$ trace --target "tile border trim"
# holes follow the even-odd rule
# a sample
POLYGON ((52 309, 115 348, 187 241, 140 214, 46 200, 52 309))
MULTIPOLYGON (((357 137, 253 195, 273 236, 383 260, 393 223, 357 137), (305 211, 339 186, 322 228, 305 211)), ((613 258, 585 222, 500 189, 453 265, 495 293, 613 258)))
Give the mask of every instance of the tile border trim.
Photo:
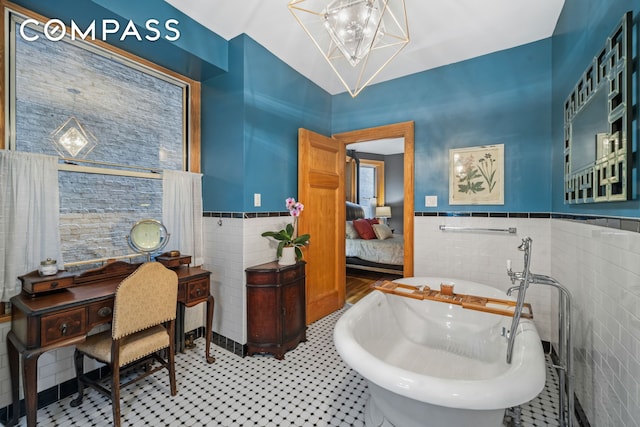
POLYGON ((260 218, 277 217, 288 217, 292 215, 287 211, 279 211, 277 212, 203 212, 203 217, 210 218, 221 218, 246 219, 260 218))
MULTIPOLYGON (((559 213, 539 212, 485 212, 479 211, 475 212, 436 211, 432 212, 414 212, 414 217, 462 217, 485 218, 508 218, 531 219, 556 219, 573 221, 620 230, 640 233, 640 218, 617 217, 597 215, 586 215, 559 213)), ((223 218, 246 219, 280 217, 290 217, 289 211, 278 211, 276 212, 204 212, 202 217, 211 218, 223 218)))
POLYGON ((415 212, 416 217, 470 217, 477 218, 481 217, 490 218, 513 218, 536 219, 553 219, 566 220, 620 230, 640 233, 640 218, 616 217, 597 215, 583 215, 560 213, 532 212, 415 212))

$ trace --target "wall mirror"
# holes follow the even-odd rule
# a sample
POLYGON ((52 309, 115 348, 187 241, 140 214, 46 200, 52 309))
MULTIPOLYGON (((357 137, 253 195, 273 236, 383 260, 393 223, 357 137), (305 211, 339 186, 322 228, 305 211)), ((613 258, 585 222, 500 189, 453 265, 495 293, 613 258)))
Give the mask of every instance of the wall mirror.
POLYGON ((598 52, 581 77, 565 102, 564 109, 565 138, 564 149, 564 203, 569 204, 631 200, 632 152, 631 130, 632 116, 631 76, 632 72, 632 19, 631 12, 627 12, 607 39, 603 48, 598 52))

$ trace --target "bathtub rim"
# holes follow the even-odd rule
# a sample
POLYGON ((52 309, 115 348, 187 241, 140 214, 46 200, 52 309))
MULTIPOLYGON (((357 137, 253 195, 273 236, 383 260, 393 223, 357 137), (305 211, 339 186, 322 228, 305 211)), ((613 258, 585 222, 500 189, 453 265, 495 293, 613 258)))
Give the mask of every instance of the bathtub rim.
MULTIPOLYGON (((347 364, 366 379, 387 390, 411 399, 451 408, 482 410, 493 410, 516 406, 529 401, 539 394, 544 387, 546 379, 546 370, 544 354, 540 337, 533 322, 527 319, 522 319, 518 328, 511 367, 503 373, 493 378, 480 380, 470 380, 448 379, 418 374, 396 366, 389 365, 371 354, 360 345, 354 337, 351 325, 366 314, 367 310, 380 303, 387 303, 387 298, 404 298, 375 290, 347 310, 338 321, 334 330, 334 341, 339 354, 347 364), (523 385, 515 388, 514 383, 523 385)), ((458 279, 446 279, 476 286, 488 286, 477 282, 458 279)), ((447 278, 421 277, 420 280, 434 281, 447 278)))

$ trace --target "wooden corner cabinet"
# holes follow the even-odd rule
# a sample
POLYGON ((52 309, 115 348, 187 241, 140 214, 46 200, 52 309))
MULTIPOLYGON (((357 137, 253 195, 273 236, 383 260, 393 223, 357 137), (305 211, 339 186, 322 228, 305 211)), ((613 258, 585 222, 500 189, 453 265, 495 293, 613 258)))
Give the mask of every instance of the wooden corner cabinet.
POLYGON ((250 356, 256 353, 271 353, 279 360, 283 359, 285 352, 295 348, 301 342, 306 341, 305 279, 305 261, 298 261, 295 265, 281 266, 276 261, 246 268, 247 290, 247 354, 250 356))

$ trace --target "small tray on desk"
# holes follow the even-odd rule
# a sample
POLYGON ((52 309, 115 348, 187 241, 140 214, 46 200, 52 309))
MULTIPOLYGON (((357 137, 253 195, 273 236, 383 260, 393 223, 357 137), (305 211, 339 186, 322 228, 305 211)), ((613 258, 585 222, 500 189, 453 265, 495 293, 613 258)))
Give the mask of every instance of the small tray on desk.
POLYGON ((171 252, 166 252, 156 257, 156 261, 162 263, 165 267, 170 268, 175 268, 185 264, 187 265, 191 263, 191 255, 183 255, 176 251, 171 252), (177 252, 177 255, 174 253, 177 252))

